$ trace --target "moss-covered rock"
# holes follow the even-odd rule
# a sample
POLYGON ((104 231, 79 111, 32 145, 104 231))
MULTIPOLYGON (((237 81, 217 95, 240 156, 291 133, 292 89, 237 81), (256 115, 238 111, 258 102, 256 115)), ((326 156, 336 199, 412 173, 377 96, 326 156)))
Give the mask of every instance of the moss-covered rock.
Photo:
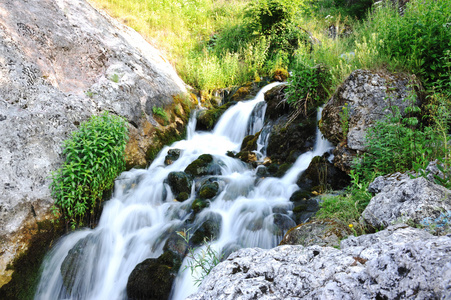
POLYGON ((219 186, 217 182, 210 182, 212 183, 207 183, 201 186, 200 190, 199 191, 199 196, 204 199, 210 199, 216 196, 219 190, 219 186))
POLYGON ((278 119, 272 129, 268 140, 267 151, 267 155, 271 157, 272 161, 282 163, 287 162, 289 157, 291 157, 291 161, 295 160, 292 155, 306 152, 313 149, 315 141, 316 125, 316 116, 314 115, 306 118, 302 117, 299 117, 291 122, 287 115, 278 119))
POLYGON ((192 181, 192 177, 184 172, 170 172, 168 175, 167 182, 170 187, 173 194, 177 197, 182 193, 187 193, 188 195, 191 193, 192 181))
POLYGON ((209 131, 213 129, 219 119, 226 110, 233 105, 237 103, 233 101, 225 104, 217 108, 213 108, 208 110, 204 110, 200 112, 197 116, 196 130, 198 130, 209 131))
POLYGON ((255 153, 251 151, 242 151, 238 153, 237 153, 235 157, 240 159, 242 161, 246 163, 250 163, 255 162, 257 161, 257 157, 255 153))
POLYGON ((191 246, 199 245, 203 244, 205 237, 209 240, 215 240, 219 235, 220 231, 220 227, 222 218, 218 213, 209 212, 208 214, 202 217, 202 219, 196 222, 198 224, 192 228, 194 232, 190 241, 191 246))
POLYGON ((209 175, 217 175, 221 174, 221 171, 219 165, 215 164, 213 160, 213 156, 209 154, 202 154, 201 156, 186 167, 185 172, 195 177, 209 175))
POLYGON ((260 132, 259 132, 254 135, 249 135, 244 138, 242 142, 240 151, 253 151, 257 150, 257 141, 260 135, 260 132))
POLYGON ((295 192, 294 192, 290 198, 290 201, 294 203, 293 214, 293 218, 298 225, 305 222, 314 216, 317 211, 318 211, 320 207, 316 198, 311 198, 311 191, 304 191, 300 190, 295 192))
POLYGON ((136 266, 130 275, 127 284, 127 293, 128 299, 135 300, 157 300, 168 299, 170 294, 173 282, 181 265, 181 261, 179 257, 170 251, 165 251, 160 257, 147 259, 136 266))
POLYGON ((296 224, 288 215, 279 213, 276 213, 273 215, 274 221, 272 230, 273 234, 279 237, 283 237, 286 232, 291 228, 295 226, 296 226, 296 224))
POLYGON ((200 211, 209 206, 210 202, 209 200, 200 198, 196 198, 193 202, 191 206, 192 209, 195 214, 199 213, 200 211))
POLYGON ((265 120, 271 120, 275 121, 280 117, 290 112, 290 107, 286 101, 285 102, 286 97, 285 95, 286 85, 280 85, 273 88, 265 93, 264 99, 267 104, 267 107, 265 115, 265 120))
POLYGON ((165 166, 166 165, 170 165, 180 157, 181 151, 180 149, 169 149, 164 161, 165 166))
POLYGON ((334 190, 341 189, 348 185, 350 181, 349 176, 344 172, 334 166, 328 159, 328 154, 326 154, 321 157, 321 156, 314 157, 311 162, 309 166, 301 175, 297 181, 298 186, 305 191, 315 191, 321 193, 325 191, 330 189, 334 190))
POLYGON ((190 197, 190 194, 186 192, 182 192, 180 193, 176 196, 176 200, 182 202, 186 200, 190 197))

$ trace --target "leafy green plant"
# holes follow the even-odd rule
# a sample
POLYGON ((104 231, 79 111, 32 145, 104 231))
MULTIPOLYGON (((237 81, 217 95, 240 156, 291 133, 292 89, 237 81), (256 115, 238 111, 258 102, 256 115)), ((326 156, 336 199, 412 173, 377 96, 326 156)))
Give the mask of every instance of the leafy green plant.
POLYGON ((360 33, 361 37, 365 36, 368 43, 371 39, 371 35, 376 34, 383 43, 377 47, 379 52, 389 58, 391 64, 397 64, 401 67, 403 66, 412 72, 420 76, 424 83, 429 86, 449 71, 443 59, 446 55, 446 51, 450 49, 451 43, 451 31, 449 27, 451 22, 451 0, 444 0, 440 1, 430 0, 413 0, 406 5, 403 17, 399 14, 397 8, 392 6, 391 1, 385 1, 383 5, 379 6, 373 10, 371 16, 366 23, 366 29, 360 33))
POLYGON ((347 135, 349 130, 349 116, 348 103, 344 103, 346 104, 342 107, 342 110, 339 115, 340 115, 341 126, 343 137, 343 141, 346 142, 347 135))
POLYGON ((221 260, 222 258, 222 254, 220 254, 215 250, 211 247, 211 243, 204 237, 204 244, 202 248, 194 248, 189 246, 191 235, 188 230, 176 232, 185 242, 188 246, 188 252, 187 256, 189 259, 186 265, 183 270, 190 269, 192 276, 194 276, 195 282, 199 287, 202 281, 221 260), (200 268, 200 273, 196 270, 200 268))
POLYGON ((82 123, 78 130, 74 131, 69 139, 64 142, 63 153, 66 159, 61 168, 51 174, 50 190, 55 202, 53 208, 54 215, 61 215, 74 228, 81 225, 89 216, 94 222, 95 210, 100 204, 104 190, 112 189, 116 176, 125 169, 124 149, 129 136, 125 120, 120 117, 106 113, 98 116, 92 116, 90 120, 82 123))
POLYGON ((118 74, 116 73, 112 75, 109 77, 110 80, 116 83, 118 83, 120 78, 118 74))
POLYGON ((305 115, 309 109, 313 107, 318 107, 326 101, 328 97, 327 87, 330 83, 330 71, 323 65, 319 64, 312 66, 308 63, 312 62, 306 59, 299 61, 292 71, 292 75, 289 79, 287 90, 287 102, 291 105, 299 109, 302 108, 305 115))

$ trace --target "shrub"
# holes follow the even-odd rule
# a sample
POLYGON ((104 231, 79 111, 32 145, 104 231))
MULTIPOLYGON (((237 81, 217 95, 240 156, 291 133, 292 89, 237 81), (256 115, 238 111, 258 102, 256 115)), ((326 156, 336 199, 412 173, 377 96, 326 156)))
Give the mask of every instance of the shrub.
POLYGON ((377 33, 379 39, 384 42, 379 46, 379 51, 390 59, 392 64, 397 64, 420 76, 423 81, 427 86, 431 86, 435 81, 445 78, 449 78, 449 64, 447 67, 447 51, 451 46, 451 0, 412 0, 405 6, 404 16, 400 16, 396 8, 392 7, 389 0, 381 7, 375 8, 367 23, 368 26, 363 35, 366 36, 367 41, 371 41, 371 35, 377 33))
POLYGON ((328 95, 327 87, 331 84, 331 76, 329 70, 323 65, 319 64, 311 66, 312 61, 304 58, 299 61, 294 67, 292 71, 292 75, 289 79, 289 83, 287 89, 287 102, 293 106, 304 111, 305 115, 309 109, 313 107, 317 107, 327 101, 328 95))
POLYGON ((90 213, 93 222, 95 208, 100 204, 104 191, 112 188, 117 175, 125 169, 124 149, 129 135, 125 120, 117 116, 104 113, 99 116, 92 116, 91 119, 81 124, 78 130, 73 132, 70 138, 64 142, 63 153, 66 157, 63 166, 51 175, 52 181, 50 185, 51 193, 55 201, 53 209, 55 215, 61 214, 66 221, 70 223, 72 228, 82 225, 90 213))

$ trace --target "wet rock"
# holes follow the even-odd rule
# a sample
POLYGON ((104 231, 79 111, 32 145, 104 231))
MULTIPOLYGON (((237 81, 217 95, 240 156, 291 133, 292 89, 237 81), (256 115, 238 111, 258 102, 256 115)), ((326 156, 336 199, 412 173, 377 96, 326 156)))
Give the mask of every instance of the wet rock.
POLYGON ((340 241, 345 238, 351 233, 345 224, 344 225, 333 220, 326 219, 324 220, 316 220, 296 226, 290 229, 283 238, 279 245, 301 245, 305 247, 315 245, 333 247, 340 247, 340 241))
POLYGON ((204 110, 200 112, 197 116, 196 130, 205 131, 209 131, 213 129, 219 119, 226 110, 235 104, 237 103, 235 102, 229 102, 217 108, 213 108, 208 110, 204 110))
POLYGON ((326 154, 321 157, 319 156, 313 158, 308 168, 304 171, 296 182, 300 189, 304 191, 315 191, 321 193, 327 190, 334 190, 341 189, 348 185, 350 181, 349 176, 344 172, 334 166, 328 159, 328 154, 326 154))
POLYGON ((291 168, 292 164, 293 163, 284 163, 279 166, 277 171, 274 175, 274 176, 279 178, 283 177, 290 168, 291 168))
POLYGON ((180 149, 172 149, 168 150, 168 153, 165 158, 164 163, 166 165, 170 165, 180 157, 181 151, 180 149))
MULTIPOLYGON (((368 128, 377 121, 382 119, 391 113, 390 106, 398 106, 401 113, 404 116, 404 109, 408 106, 413 104, 407 100, 410 94, 414 95, 414 104, 418 105, 420 101, 419 93, 412 87, 412 83, 416 81, 415 77, 399 73, 394 74, 364 70, 357 70, 352 73, 336 91, 324 108, 319 126, 321 131, 326 138, 333 143, 345 145, 351 155, 359 151, 365 151, 366 147, 365 140, 365 136, 368 128), (343 108, 346 108, 347 112, 345 116, 347 124, 348 130, 346 137, 343 136, 343 117, 343 108)), ((349 171, 351 159, 345 161, 341 161, 341 157, 337 155, 334 159, 334 164, 339 165, 343 171, 349 171)))
POLYGON ((100 237, 100 232, 96 233, 92 233, 78 241, 72 249, 68 253, 61 266, 60 270, 64 286, 66 288, 68 295, 76 295, 83 292, 85 287, 91 290, 94 286, 94 283, 98 280, 100 275, 95 272, 92 267, 94 265, 100 260, 100 254, 104 252, 109 245, 104 242, 100 237), (77 263, 80 261, 86 262, 82 264, 77 263))
POLYGON ((260 134, 261 133, 258 133, 254 135, 249 135, 244 138, 242 143, 241 146, 241 150, 239 151, 253 151, 257 150, 257 141, 260 134))
POLYGON ((282 163, 287 161, 288 157, 294 152, 301 153, 306 152, 313 149, 315 140, 316 126, 316 117, 314 113, 308 117, 299 117, 290 122, 289 117, 285 115, 279 118, 275 123, 271 129, 266 150, 268 155, 272 160, 274 162, 282 163))
POLYGON ((440 216, 442 212, 451 210, 451 190, 436 184, 422 177, 411 179, 408 174, 395 173, 394 175, 381 176, 377 178, 369 185, 369 190, 378 193, 372 199, 362 214, 364 221, 375 228, 385 227, 396 222, 409 222, 419 225, 422 220, 426 218, 434 219, 440 216))
POLYGON ((196 212, 196 214, 205 208, 209 206, 210 202, 209 200, 200 198, 196 198, 193 202, 191 206, 192 209, 195 214, 196 212))
POLYGON ((405 225, 398 225, 374 234, 350 238, 342 242, 341 250, 335 248, 318 246, 285 245, 267 250, 256 248, 244 248, 233 253, 224 261, 216 266, 202 283, 198 291, 186 299, 193 300, 216 299, 340 299, 394 299, 398 298, 413 299, 446 299, 451 297, 450 287, 451 283, 451 237, 435 237, 422 230, 412 228, 405 225))
POLYGON ((199 191, 199 196, 204 199, 210 199, 216 196, 219 190, 219 184, 216 182, 210 182, 212 183, 207 183, 201 186, 200 190, 199 191))
POLYGON ((250 151, 242 151, 238 153, 237 153, 235 157, 240 159, 242 161, 246 163, 252 163, 257 161, 257 156, 254 152, 250 151))
POLYGON ((136 266, 130 275, 126 287, 128 299, 137 300, 157 300, 168 299, 170 294, 173 282, 176 277, 181 264, 180 258, 169 251, 163 253, 160 257, 147 259, 136 266))
POLYGON ((296 224, 288 215, 279 213, 275 213, 273 216, 274 220, 274 222, 272 230, 273 234, 279 238, 283 237, 287 231, 291 228, 292 228, 297 225, 296 224))
POLYGON ((182 202, 186 200, 190 197, 190 194, 186 192, 182 192, 180 193, 176 196, 176 200, 182 202))
POLYGON ((262 165, 261 165, 257 167, 256 172, 256 176, 259 178, 263 178, 269 176, 269 173, 266 167, 262 165))
POLYGON ((191 192, 192 183, 192 179, 190 175, 189 175, 184 172, 170 172, 168 175, 167 182, 169 185, 173 194, 177 197, 182 193, 186 193, 189 195, 191 192))
POLYGON ((289 113, 290 112, 290 108, 286 100, 285 92, 286 88, 286 84, 282 84, 273 88, 265 93, 264 99, 267 104, 267 107, 265 115, 265 120, 276 120, 280 117, 289 113))
POLYGON ((195 221, 195 225, 192 228, 193 234, 190 240, 190 244, 194 246, 203 244, 205 239, 209 241, 215 240, 219 236, 222 219, 220 215, 212 212, 207 212, 209 213, 199 215, 198 220, 195 221))
POLYGON ((219 165, 214 162, 213 160, 213 156, 209 154, 202 154, 194 161, 186 167, 185 172, 195 177, 209 175, 220 175, 221 171, 219 165))
POLYGON ((294 203, 293 214, 293 219, 295 220, 296 224, 300 224, 306 222, 315 215, 315 214, 320 208, 317 198, 311 198, 311 192, 299 190, 299 191, 294 192, 292 196, 290 197, 290 201, 294 203))

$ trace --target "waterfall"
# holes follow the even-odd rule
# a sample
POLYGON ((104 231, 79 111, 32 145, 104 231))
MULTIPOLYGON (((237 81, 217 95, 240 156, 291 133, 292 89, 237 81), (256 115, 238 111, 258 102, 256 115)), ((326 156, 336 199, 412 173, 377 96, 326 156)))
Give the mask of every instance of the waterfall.
MULTIPOLYGON (((92 230, 86 229, 72 233, 62 238, 48 255, 43 265, 43 273, 35 296, 35 300, 62 299, 127 299, 125 288, 129 276, 137 264, 148 258, 158 258, 163 252, 163 247, 168 236, 181 229, 191 214, 190 208, 195 198, 194 186, 189 198, 183 202, 173 201, 175 197, 164 181, 170 172, 182 171, 202 154, 211 154, 220 167, 220 175, 213 176, 221 187, 218 196, 193 219, 195 224, 210 214, 216 215, 220 226, 218 238, 211 243, 211 247, 220 253, 243 247, 253 247, 272 248, 279 243, 285 231, 296 224, 290 217, 292 208, 289 198, 298 188, 295 182, 300 173, 307 168, 312 158, 328 150, 330 146, 317 131, 315 148, 299 157, 294 165, 283 178, 272 178, 258 179, 255 170, 239 160, 226 155, 226 151, 239 151, 241 143, 246 134, 254 134, 262 129, 265 105, 262 105, 264 93, 279 83, 273 83, 263 88, 253 100, 240 102, 225 112, 212 132, 195 132, 195 117, 190 120, 188 127, 188 138, 165 147, 146 170, 131 170, 123 173, 117 178, 113 198, 106 203, 98 226, 92 230), (181 149, 181 156, 167 167, 163 162, 169 149, 181 149), (61 273, 62 268, 70 274, 65 283, 71 285, 71 291, 66 290, 61 273), (248 124, 256 106, 260 112, 254 112, 255 121, 248 124)), ((183 271, 183 265, 173 287, 171 299, 183 299, 197 290, 189 270, 183 271)))

